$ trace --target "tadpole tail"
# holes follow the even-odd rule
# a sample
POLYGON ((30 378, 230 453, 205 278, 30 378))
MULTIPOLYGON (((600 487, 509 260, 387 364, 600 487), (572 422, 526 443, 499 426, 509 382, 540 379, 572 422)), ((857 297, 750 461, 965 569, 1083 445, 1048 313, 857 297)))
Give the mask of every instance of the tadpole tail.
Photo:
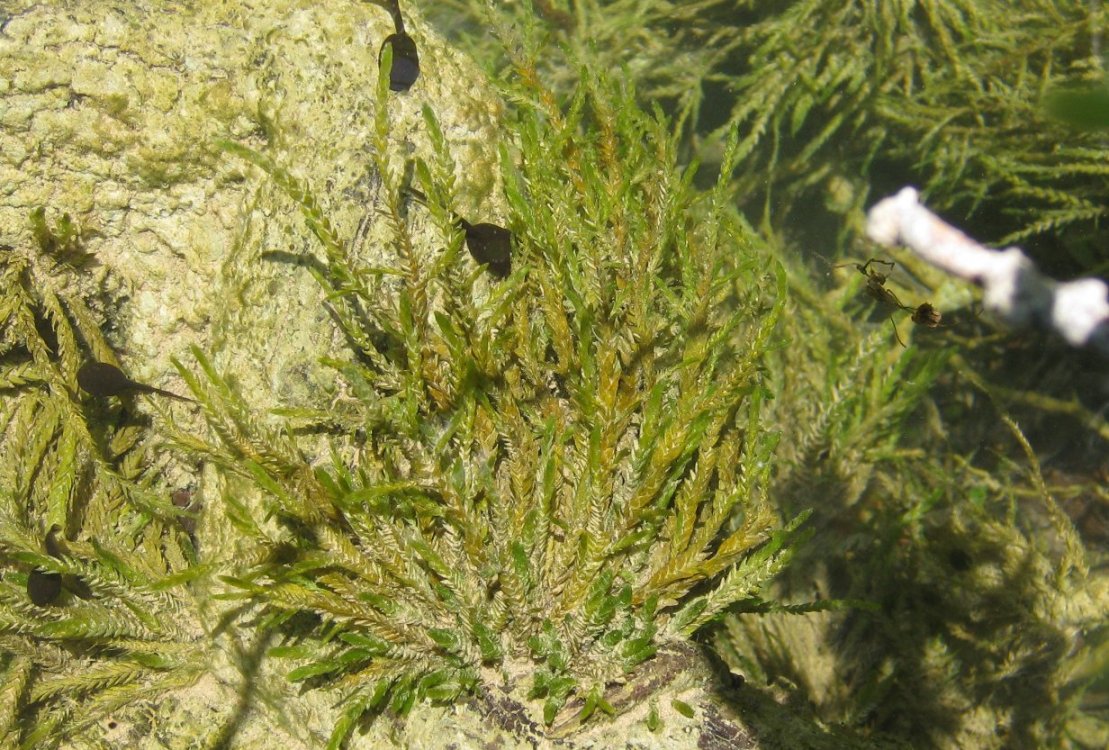
MULTIPOLYGON (((401 187, 401 191, 414 199, 427 209, 428 205, 428 197, 418 189, 410 186, 401 187)), ((455 225, 464 232, 469 230, 472 225, 462 217, 449 210, 449 214, 453 219, 455 225)))
POLYGON ((399 0, 366 0, 371 4, 377 5, 385 9, 392 17, 394 23, 395 29, 397 33, 405 33, 404 24, 399 5, 399 0))
POLYGON ((143 393, 160 395, 175 400, 193 404, 197 403, 195 400, 169 391, 152 386, 146 385, 142 385, 140 389, 143 393))

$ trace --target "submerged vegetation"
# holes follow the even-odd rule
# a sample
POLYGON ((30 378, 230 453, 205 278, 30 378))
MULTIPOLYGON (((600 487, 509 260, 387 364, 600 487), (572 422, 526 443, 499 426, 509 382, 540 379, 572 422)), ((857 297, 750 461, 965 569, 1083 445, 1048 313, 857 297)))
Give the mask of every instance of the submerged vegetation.
POLYGON ((481 687, 483 666, 526 675, 528 696, 543 699, 543 722, 569 724, 599 709, 622 710, 607 687, 741 601, 753 598, 786 561, 799 517, 782 524, 764 496, 775 437, 760 424, 765 387, 759 371, 785 300, 785 278, 725 200, 695 193, 674 166, 672 135, 609 83, 587 78, 568 112, 520 105, 515 126, 521 137, 519 160, 504 150, 505 180, 517 238, 511 275, 474 268, 460 251, 464 233, 440 199, 450 203, 454 166, 431 110, 423 114, 437 148, 437 164, 415 164, 423 195, 443 230, 443 246, 430 256, 417 250, 404 217, 404 172, 391 164, 387 110, 376 115, 376 155, 395 252, 393 264, 367 272, 338 237, 310 189, 261 153, 227 142, 224 149, 260 167, 296 202, 321 241, 330 265, 316 276, 354 352, 326 362, 340 373, 349 394, 339 411, 319 416, 349 438, 333 444, 328 462, 315 466, 289 438, 265 427, 198 351, 203 379, 182 368, 220 441, 212 445, 177 431, 179 445, 221 466, 235 485, 250 485, 265 501, 253 510, 230 490, 231 521, 254 550, 227 580, 246 599, 268 611, 288 642, 271 652, 295 660, 289 678, 340 689, 344 708, 336 739, 369 710, 405 711, 415 700, 449 701, 481 687))
MULTIPOLYGON (((565 736, 621 715, 659 730, 659 701, 686 719, 706 711, 667 691, 687 672, 711 690, 700 649, 747 683, 715 695, 767 747, 1105 746, 1105 551, 1083 546, 1105 540, 1072 523, 1071 499, 1105 508, 1105 489, 1049 472, 1010 413, 1015 402, 1081 421, 1090 441, 1109 439, 1107 424, 1079 403, 1000 389, 970 360, 979 332, 973 323, 913 327, 908 312, 939 284, 904 282, 902 266, 882 259, 824 290, 785 240, 788 220, 825 190, 846 244, 873 177, 910 162, 942 205, 976 205, 995 216, 1022 194, 1004 231, 1023 238, 1048 229, 1079 258, 1086 245, 1066 233, 1096 221, 1106 202, 1088 143, 1036 167, 1041 126, 989 114, 1009 95, 1019 115, 1064 63, 1078 76, 1090 60, 1071 50, 1088 19, 1064 2, 1053 12, 1031 2, 1019 24, 990 16, 984 2, 795 3, 780 15, 726 0, 507 4, 497 13, 449 0, 439 10, 464 13, 493 29, 501 88, 514 106, 499 151, 508 225, 470 224, 456 214, 459 168, 432 108, 422 110, 434 155, 416 160, 390 139, 392 46, 384 44, 370 138, 384 242, 370 253, 329 218, 341 196, 305 182, 261 142, 220 141, 221 158, 306 220, 321 260, 305 266, 342 337, 320 364, 337 378, 322 407, 261 411, 204 350, 175 362, 197 405, 156 400, 115 366, 104 319, 75 283, 89 260, 79 225, 39 208, 30 217, 32 243, 0 254, 0 744, 25 747, 107 742, 109 719, 123 714, 154 722, 143 701, 210 678, 228 657, 245 673, 261 665, 330 700, 329 746, 351 744, 374 716, 408 714, 417 702, 511 706, 500 727, 533 738, 565 736), (893 318, 860 295, 876 269, 915 294, 893 318), (172 461, 195 468, 211 522, 198 528, 192 491, 167 485, 159 470, 172 461), (1065 29, 1044 36, 1015 83, 1009 53, 1051 16, 1065 29), (702 45, 668 68, 637 65, 676 42, 656 36, 665 20, 678 43, 702 45), (90 362, 106 363, 116 390, 82 385, 90 362), (428 215, 439 235, 432 247, 420 242, 412 223, 428 215), (608 59, 604 36, 626 38, 632 59, 608 59), (567 40, 574 66, 548 56, 550 40, 567 40), (495 227, 496 255, 470 235, 476 227, 495 227), (713 178, 683 157, 712 155, 713 178), (670 99, 671 115, 641 99, 670 99), (740 209, 761 217, 757 232, 740 209)), ((193 741, 206 748, 231 746, 246 710, 271 711, 250 680, 193 741)))
MULTIPOLYGON (((872 327, 899 305, 860 309, 872 279, 848 272, 830 292, 819 283, 830 255, 856 266, 875 253, 860 238, 864 206, 903 184, 919 184, 948 218, 992 243, 1019 242, 1044 268, 1061 276, 1106 273, 1104 131, 1057 119, 1057 90, 1103 91, 1105 4, 907 0, 895 3, 623 0, 486 4, 469 0, 444 0, 428 11, 448 30, 467 18, 478 28, 508 24, 527 29, 550 81, 572 81, 580 69, 617 71, 637 83, 642 99, 662 102, 683 129, 679 152, 702 159, 698 182, 730 167, 733 195, 791 269, 791 297, 782 324, 790 343, 774 354, 772 424, 782 434, 770 497, 783 514, 813 506, 813 540, 802 549, 778 590, 879 602, 882 611, 842 616, 731 618, 714 641, 730 666, 789 705, 812 706, 819 721, 945 747, 1056 746, 1099 747, 1109 740, 1106 692, 1105 466, 1104 362, 989 332, 952 284, 903 256, 878 259, 889 288, 915 309, 943 310, 938 330, 909 327, 907 311, 893 317, 914 346, 898 357, 893 337, 872 327), (735 166, 719 164, 723 142, 739 132, 735 166)), ((475 33, 457 39, 495 71, 505 68, 504 50, 475 33)))
POLYGON ((1073 86, 1104 85, 1105 61, 1099 57, 1108 14, 1104 3, 1087 1, 895 0, 890 2, 806 0, 786 4, 769 0, 554 0, 499 4, 495 10, 482 0, 442 0, 426 10, 446 31, 463 28, 457 41, 498 69, 505 64, 503 48, 476 32, 498 22, 529 28, 545 73, 557 85, 570 86, 579 67, 621 72, 634 80, 643 98, 664 103, 684 131, 683 148, 716 170, 724 141, 738 129, 741 139, 733 174, 736 197, 766 232, 788 234, 810 242, 831 232, 841 235, 837 248, 825 245, 817 250, 827 256, 845 248, 856 232, 865 206, 908 183, 921 187, 929 204, 989 244, 1021 243, 1052 276, 1067 278, 1082 270, 1107 273, 1104 131, 1072 128, 1053 117, 1044 97, 1073 86))
POLYGON ((6 248, 0 262, 0 317, 3 357, 0 372, 0 554, 4 576, 0 588, 0 646, 3 689, 0 693, 0 744, 6 747, 46 747, 81 731, 99 735, 104 718, 120 708, 191 684, 205 671, 207 661, 198 606, 182 585, 211 571, 199 562, 185 528, 155 489, 149 427, 130 414, 131 402, 118 406, 82 399, 77 386, 78 370, 89 354, 108 360, 114 359, 96 316, 71 286, 85 259, 79 230, 67 215, 50 224, 40 210, 30 216, 37 246, 31 251, 6 248))
POLYGON ((334 691, 343 706, 330 742, 338 747, 366 714, 407 711, 417 700, 447 702, 498 688, 538 705, 536 719, 556 733, 568 733, 596 712, 623 713, 682 674, 692 633, 741 602, 752 602, 794 553, 804 512, 782 519, 765 495, 778 435, 764 427, 766 353, 782 345, 778 324, 787 299, 787 274, 726 199, 726 182, 703 194, 676 165, 674 138, 664 118, 637 109, 632 92, 600 77, 585 78, 567 110, 560 109, 523 62, 514 130, 520 140, 501 149, 513 237, 511 273, 476 264, 461 250, 468 233, 451 211, 455 165, 432 110, 423 112, 437 157, 412 169, 443 242, 438 248, 418 248, 408 226, 406 170, 396 168, 389 136, 387 48, 379 84, 374 146, 391 240, 388 263, 367 267, 339 234, 310 188, 262 152, 224 141, 224 151, 262 169, 318 236, 325 262, 311 269, 350 349, 323 360, 343 381, 332 410, 294 412, 284 426, 257 412, 200 350, 179 366, 211 431, 194 434, 157 403, 154 424, 126 424, 135 383, 109 364, 113 358, 92 316, 78 301, 63 304, 37 275, 52 266, 42 247, 9 255, 6 330, 5 450, 13 480, 6 483, 4 620, 10 654, 7 732, 24 744, 80 736, 108 710, 166 683, 183 684, 201 676, 210 639, 222 627, 252 627, 272 640, 267 659, 289 659, 289 679, 334 691), (217 469, 211 485, 237 539, 232 559, 198 561, 175 508, 160 499, 140 446, 157 432, 185 459, 217 469), (29 567, 79 577, 90 590, 38 605, 23 591, 29 567), (52 688, 39 639, 44 630, 91 665, 87 677, 66 670, 66 691, 52 688), (44 520, 64 528, 72 552, 43 554, 44 520), (39 304, 49 309, 59 343, 48 347, 32 315, 39 304), (198 608, 186 583, 194 589, 242 604, 238 609, 198 608), (86 374, 106 367, 124 387, 103 389, 86 374), (57 415, 52 427, 38 412, 46 402, 57 415), (616 689, 639 680, 647 693, 616 689))

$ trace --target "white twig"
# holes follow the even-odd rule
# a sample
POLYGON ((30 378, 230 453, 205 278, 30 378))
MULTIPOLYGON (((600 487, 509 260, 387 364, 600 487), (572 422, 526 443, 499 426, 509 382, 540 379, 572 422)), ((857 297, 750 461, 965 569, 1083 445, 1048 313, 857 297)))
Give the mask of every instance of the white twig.
POLYGON ((867 232, 871 239, 885 245, 903 244, 925 260, 950 274, 973 282, 983 287, 983 305, 1012 326, 1036 325, 1053 329, 1074 346, 1091 345, 1109 356, 1109 286, 1099 279, 1089 278, 1061 283, 1041 275, 1031 260, 1014 246, 999 251, 983 247, 921 205, 915 188, 905 187, 895 196, 879 201, 868 213, 867 232))

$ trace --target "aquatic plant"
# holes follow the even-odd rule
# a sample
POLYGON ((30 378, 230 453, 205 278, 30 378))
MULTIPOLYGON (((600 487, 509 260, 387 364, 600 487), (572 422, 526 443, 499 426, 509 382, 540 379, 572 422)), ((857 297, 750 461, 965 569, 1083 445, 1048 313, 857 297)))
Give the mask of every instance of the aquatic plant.
POLYGON ((45 747, 89 729, 121 707, 190 685, 208 668, 198 608, 181 584, 206 574, 208 567, 196 561, 194 548, 168 497, 157 496, 149 426, 128 416, 128 409, 81 397, 76 376, 89 351, 108 361, 114 357, 100 330, 101 322, 76 290, 75 279, 87 261, 80 228, 65 214, 51 222, 43 208, 30 214, 36 248, 4 248, 0 261, 0 334, 0 456, 0 654, 0 743, 7 747, 45 747))
MULTIPOLYGON (((994 743, 1104 745, 1109 725, 1104 712, 1104 612, 1104 493, 1097 469, 1108 435, 1097 361, 992 333, 973 313, 949 314, 971 298, 895 251, 888 287, 916 302, 943 297, 944 327, 934 333, 899 325, 911 345, 902 362, 870 326, 861 288, 870 281, 852 272, 831 291, 815 287, 810 273, 790 273, 792 298, 782 323, 792 344, 773 354, 774 426, 783 433, 771 496, 784 512, 812 506, 814 539, 801 550, 777 595, 818 590, 833 596, 882 602, 883 615, 729 617, 714 641, 729 665, 792 706, 817 706, 816 723, 884 732, 945 748, 994 743), (1024 442, 999 440, 999 415, 983 401, 1020 422, 1024 442), (1040 471, 1034 457, 1044 444, 1069 468, 1040 471), (1083 514, 1088 528, 1076 537, 1065 514, 1083 514), (1040 676, 1028 690, 1014 690, 1015 674, 1040 676), (1002 536, 1006 542, 979 540, 966 527, 1002 536), (1038 645, 1015 636, 1031 632, 1047 638, 1038 645), (1061 441, 1076 450, 1058 454, 1061 441)), ((736 201, 756 217, 784 260, 799 251, 829 255, 851 246, 859 265, 875 251, 852 247, 862 233, 865 206, 877 194, 915 179, 948 217, 999 243, 1020 241, 1041 264, 1062 275, 1103 271, 1104 172, 1097 130, 1071 131, 1052 119, 1053 89, 1079 81, 1104 81, 1098 43, 1105 15, 1102 3, 909 2, 880 5, 861 3, 637 2, 526 3, 498 6, 447 0, 431 12, 491 21, 507 13, 539 45, 534 57, 554 70, 553 81, 582 67, 621 71, 637 81, 643 98, 659 97, 686 121, 690 145, 710 168, 737 126, 743 139, 735 174, 736 201), (618 44, 600 42, 624 24, 640 24, 618 44)), ((500 69, 502 52, 475 35, 457 40, 500 69)), ((749 711, 763 738, 797 736, 749 711)))
MULTIPOLYGON (((308 456, 286 430, 268 427, 198 350, 202 376, 180 366, 213 431, 214 442, 174 429, 173 438, 191 455, 203 455, 227 474, 229 519, 253 548, 226 578, 286 641, 270 653, 293 660, 290 679, 339 690, 344 708, 331 744, 339 744, 367 711, 405 711, 417 700, 451 701, 476 690, 490 691, 488 667, 526 678, 528 697, 543 699, 542 721, 564 733, 599 709, 611 713, 629 708, 612 683, 635 680, 657 653, 680 650, 694 631, 758 592, 788 560, 802 515, 781 523, 764 496, 777 436, 761 426, 765 387, 760 371, 785 301, 785 275, 723 198, 727 183, 702 196, 675 167, 674 136, 663 119, 638 110, 632 92, 600 76, 586 76, 567 112, 557 109, 526 67, 520 70, 535 103, 521 101, 513 127, 520 137, 518 154, 506 143, 501 152, 514 237, 512 272, 503 280, 467 265, 452 203, 454 164, 432 111, 423 112, 437 161, 413 165, 428 206, 443 231, 443 246, 429 257, 415 247, 404 213, 406 187, 391 155, 387 106, 375 114, 375 157, 392 238, 392 264, 366 269, 336 232, 311 189, 263 153, 228 141, 223 148, 266 172, 300 209, 323 246, 327 267, 314 272, 353 351, 324 360, 345 382, 335 410, 297 420, 336 433, 329 458, 308 456), (255 506, 246 488, 262 496, 255 506)), ((381 77, 377 101, 387 102, 387 77, 381 77)))
MULTIPOLYGON (((1098 131, 1071 128, 1052 117, 1044 96, 1061 88, 1104 84, 1105 66, 1098 45, 1106 24, 1104 3, 972 0, 897 0, 891 3, 806 1, 787 4, 746 0, 596 0, 532 2, 490 5, 479 0, 442 0, 426 11, 445 29, 479 30, 500 21, 529 29, 549 80, 567 85, 578 67, 625 71, 646 100, 660 102, 687 128, 685 144, 707 167, 717 168, 723 142, 737 127, 742 135, 735 165, 735 195, 747 212, 761 218, 760 230, 818 237, 830 231, 840 234, 839 250, 862 234, 863 208, 876 197, 908 183, 921 187, 928 202, 989 243, 1021 243, 1048 273, 1066 278, 1081 270, 1104 273, 1104 146, 1098 131)), ((503 64, 503 52, 479 33, 456 38, 495 68, 503 64)))
POLYGON ((153 425, 130 421, 130 405, 80 396, 76 377, 85 359, 114 360, 100 332, 105 315, 68 284, 84 261, 73 222, 34 216, 36 246, 6 255, 0 298, 4 335, 2 429, 3 702, 6 738, 26 744, 108 736, 93 723, 124 703, 140 715, 149 696, 211 675, 217 655, 230 650, 244 674, 238 703, 195 740, 211 748, 229 742, 246 713, 293 712, 296 696, 266 696, 256 673, 278 666, 293 681, 339 702, 330 742, 340 746, 377 713, 405 714, 419 701, 487 707, 492 721, 528 737, 564 735, 634 711, 655 732, 665 712, 708 715, 708 704, 667 699, 682 672, 709 683, 693 638, 712 639, 728 664, 750 677, 772 677, 775 658, 796 689, 747 687, 740 695, 744 721, 765 742, 802 735, 812 748, 897 744, 877 732, 930 732, 936 745, 967 735, 938 709, 953 694, 968 704, 978 690, 998 695, 975 724, 1041 703, 1022 737, 1056 738, 1083 722, 1098 729, 1082 698, 1095 679, 1081 661, 1104 653, 1103 636, 1090 625, 1102 594, 1083 580, 1086 563, 1056 516, 1051 539, 1072 544, 1064 556, 996 522, 996 505, 1024 495, 1017 473, 988 472, 943 444, 929 394, 953 359, 949 342, 897 320, 909 348, 898 346, 884 317, 868 323, 856 273, 845 287, 821 291, 777 239, 762 240, 735 209, 733 174, 744 175, 743 128, 722 141, 720 179, 700 192, 695 167, 678 168, 683 123, 640 108, 635 89, 603 66, 573 71, 579 82, 557 93, 545 84, 535 40, 497 28, 512 67, 500 81, 514 106, 500 150, 513 260, 504 277, 469 248, 454 206, 475 201, 455 181, 454 155, 431 109, 423 114, 435 157, 403 165, 406 152, 390 140, 389 49, 384 50, 372 141, 386 241, 369 253, 331 219, 343 198, 308 184, 263 141, 223 142, 225 158, 277 203, 300 211, 319 241, 320 261, 306 264, 345 343, 320 363, 338 378, 319 406, 264 413, 203 350, 177 363, 209 426, 204 433, 155 400, 153 425), (199 559, 157 473, 168 453, 148 440, 168 436, 178 457, 203 466, 209 534, 217 527, 232 555, 199 559), (853 613, 842 631, 850 648, 828 650, 829 636, 798 640, 816 594, 879 601, 899 593, 892 622, 853 613), (983 568, 931 610, 894 573, 925 567, 921 582, 944 586, 943 559, 962 562, 1003 561, 983 568), (970 487, 991 513, 951 512, 954 530, 970 516, 986 533, 920 546, 937 508, 959 503, 970 487), (26 589, 35 570, 63 576, 56 604, 37 607, 26 589), (928 639, 936 627, 958 642, 960 620, 976 634, 958 663, 928 639), (1045 691, 1004 691, 1025 669, 1051 674, 1045 691), (419 244, 411 227, 428 216, 441 233, 437 246, 419 244), (999 601, 1008 615, 996 631, 979 618, 999 601), (834 701, 812 688, 822 673, 839 681, 834 701), (997 568, 1009 589, 982 596, 997 568), (55 522, 63 528, 64 551, 46 544, 55 522), (1004 635, 1032 633, 1007 656, 1004 635), (763 698, 773 689, 795 700, 784 707, 763 698), (1069 652, 1081 627, 1098 637, 1069 652), (1073 592, 1089 596, 1081 610, 1067 609, 1073 592), (828 652, 833 669, 805 668, 828 652), (808 699, 819 709, 815 718, 796 708, 808 699), (932 697, 912 714, 912 695, 932 697))
MULTIPOLYGON (((331 743, 338 746, 364 715, 386 707, 403 714, 417 699, 447 702, 500 685, 497 670, 520 673, 519 701, 542 699, 539 714, 554 732, 569 732, 593 715, 635 707, 697 659, 689 635, 739 601, 753 597, 790 558, 803 515, 783 521, 771 511, 764 492, 776 438, 760 425, 766 393, 760 369, 785 303, 785 274, 718 191, 702 195, 675 166, 674 137, 664 118, 635 109, 633 94, 602 78, 587 78, 567 113, 522 65, 517 146, 506 140, 502 152, 514 240, 512 266, 473 266, 460 249, 469 225, 454 216, 452 153, 429 109, 424 120, 436 146, 436 161, 413 165, 429 211, 443 232, 442 248, 416 248, 403 211, 407 185, 393 164, 387 106, 391 49, 384 48, 373 144, 392 236, 386 265, 365 266, 304 184, 261 152, 227 141, 226 151, 262 168, 302 211, 322 245, 323 263, 308 266, 351 349, 325 361, 344 380, 333 409, 290 411, 280 426, 258 413, 198 349, 199 375, 180 365, 212 431, 198 436, 154 400, 155 423, 187 463, 206 462, 205 491, 222 494, 220 506, 205 511, 229 519, 234 560, 195 557, 190 533, 154 467, 168 461, 146 421, 134 421, 132 399, 143 388, 121 371, 102 331, 112 311, 90 310, 77 266, 86 261, 73 222, 32 217, 37 245, 6 254, 2 292, 4 511, 2 526, 6 737, 23 745, 104 738, 111 727, 95 725, 118 708, 140 712, 158 692, 194 682, 217 668, 215 641, 238 629, 231 649, 246 666, 263 658, 245 645, 284 640, 268 657, 296 659, 292 679, 337 690, 346 700, 331 743), (318 434, 333 435, 329 462, 321 463, 318 434), (232 605, 210 596, 218 579, 232 605)), ((198 738, 207 745, 221 745, 240 719, 234 714, 198 738)))
MULTIPOLYGON (((905 440, 888 462, 853 467, 843 462, 811 470, 800 487, 834 490, 849 476, 859 494, 811 519, 816 531, 792 570, 809 572, 780 581, 783 591, 810 590, 815 580, 825 594, 876 603, 875 610, 860 609, 843 617, 731 617, 712 635, 718 653, 734 669, 789 705, 806 706, 820 723, 906 739, 912 747, 1101 747, 1109 735, 1109 722, 1104 711, 1107 579, 1097 568, 1104 559, 1104 534, 1097 525, 1106 490, 1077 476, 1044 475, 1026 439, 999 401, 985 407, 998 410, 1007 435, 979 438, 962 421, 990 423, 977 415, 953 415, 945 400, 962 401, 973 377, 959 357, 953 358, 960 375, 932 390, 945 393, 921 435, 905 440), (946 453, 921 451, 937 433, 953 439, 946 453), (1076 529, 1070 519, 1084 502, 1090 505, 1086 529, 1076 529), (997 458, 1001 448, 1011 445, 1024 460, 997 458)), ((789 487, 775 487, 775 497, 790 503, 789 487)))

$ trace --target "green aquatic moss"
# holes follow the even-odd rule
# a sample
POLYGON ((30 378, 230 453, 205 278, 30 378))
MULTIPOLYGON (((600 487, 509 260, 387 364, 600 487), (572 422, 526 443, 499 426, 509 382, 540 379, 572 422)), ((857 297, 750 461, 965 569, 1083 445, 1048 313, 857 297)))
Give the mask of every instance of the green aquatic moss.
POLYGON ((1020 243, 1055 275, 1076 275, 1080 270, 1106 272, 1103 131, 1070 127, 1052 115, 1053 94, 1075 88, 1104 87, 1106 62, 1101 51, 1107 11, 1103 3, 977 0, 916 0, 782 3, 771 0, 556 0, 490 5, 479 0, 442 0, 427 11, 446 33, 460 28, 456 41, 498 67, 504 52, 475 32, 499 22, 525 28, 537 47, 536 58, 552 80, 567 86, 579 66, 629 75, 647 101, 662 103, 685 128, 684 149, 717 170, 723 142, 738 128, 742 139, 734 168, 735 196, 747 212, 761 218, 760 230, 811 239, 838 232, 837 252, 859 237, 864 206, 908 183, 922 188, 929 203, 990 244, 1020 243))
MULTIPOLYGON (((290 216, 299 213, 318 241, 304 267, 340 337, 319 365, 325 406, 264 409, 272 394, 244 388, 201 348, 177 363, 202 409, 205 429, 153 402, 151 420, 134 424, 120 405, 91 402, 77 391, 73 375, 85 356, 114 357, 100 330, 110 326, 68 282, 81 273, 81 230, 52 206, 36 212, 3 260, 0 455, 3 472, 0 719, 7 740, 25 745, 112 742, 117 719, 166 745, 263 746, 277 728, 305 746, 358 744, 368 721, 382 714, 420 719, 427 705, 452 707, 454 727, 477 705, 489 732, 542 742, 612 725, 669 743, 688 726, 719 738, 718 706, 766 746, 891 747, 925 735, 934 746, 959 746, 1005 727, 993 740, 1096 745, 1105 728, 1094 699, 1103 683, 1105 590, 1043 482, 1034 495, 1051 533, 1015 527, 1037 472, 1034 457, 990 469, 946 445, 933 386, 950 387, 951 341, 896 320, 911 348, 898 347, 885 316, 868 323, 855 279, 829 293, 819 288, 780 240, 774 213, 763 218, 772 240, 757 234, 734 206, 750 163, 779 168, 743 126, 720 140, 719 181, 699 190, 697 168, 680 166, 695 108, 673 117, 642 109, 623 68, 593 65, 554 71, 533 29, 492 23, 508 68, 498 82, 513 105, 497 147, 501 174, 478 178, 478 186, 503 185, 504 220, 516 237, 512 275, 500 281, 468 257, 453 211, 481 211, 486 192, 460 180, 459 154, 430 107, 419 120, 433 147, 418 159, 390 137, 394 100, 380 77, 368 144, 386 230, 367 238, 344 232, 348 196, 304 179, 282 145, 303 135, 272 121, 251 139, 221 140, 199 168, 228 168, 290 216), (170 504, 156 471, 169 456, 199 467, 209 505, 198 528, 170 504), (28 603, 25 577, 36 567, 82 578, 95 596, 87 601, 69 591, 47 610, 28 603), (749 678, 744 687, 725 691, 694 663, 696 639, 712 640, 726 667, 749 678), (858 611, 798 617, 812 598, 853 599, 858 611), (218 682, 199 732, 184 696, 218 682), (53 522, 64 527, 71 554, 48 555, 42 540, 53 522), (426 210, 403 198, 409 181, 429 197, 426 210), (412 228, 422 220, 439 229, 430 246, 412 228), (297 726, 315 714, 323 730, 297 726), (204 557, 219 545, 233 554, 204 557)), ((552 0, 533 18, 569 27, 552 0)))
POLYGON ((4 576, 0 589, 0 666, 5 684, 0 711, 0 732, 5 746, 49 746, 78 732, 94 730, 113 710, 191 685, 206 671, 207 658, 196 600, 182 591, 184 583, 211 573, 196 557, 193 545, 169 503, 152 492, 150 429, 125 417, 123 410, 84 402, 77 397, 76 370, 85 361, 84 346, 106 362, 114 358, 95 316, 69 286, 87 258, 81 248, 81 231, 68 216, 52 217, 41 208, 29 215, 37 248, 6 248, 1 264, 3 358, 0 367, 0 456, 0 557, 4 576), (34 570, 62 575, 63 589, 56 600, 41 607, 28 600, 28 578, 34 570), (51 527, 57 528, 60 553, 46 542, 51 527))
POLYGON ((228 494, 233 522, 258 550, 226 580, 252 605, 267 611, 285 644, 270 653, 295 660, 289 679, 339 690, 346 708, 331 742, 337 745, 364 714, 389 708, 403 714, 417 700, 449 702, 478 688, 484 668, 530 667, 528 697, 542 700, 542 723, 561 727, 627 708, 606 697, 606 687, 760 590, 788 559, 800 517, 783 526, 769 509, 763 492, 777 438, 760 426, 765 389, 759 372, 785 302, 785 275, 718 193, 700 195, 674 166, 674 139, 663 121, 637 110, 629 93, 602 78, 585 78, 567 113, 546 105, 548 95, 522 66, 522 92, 537 102, 519 106, 513 128, 520 140, 501 149, 515 241, 512 275, 500 282, 461 254, 461 236, 438 201, 452 202, 452 155, 429 109, 424 115, 437 150, 436 164, 416 162, 414 172, 443 231, 443 251, 428 263, 415 250, 402 207, 404 171, 392 166, 386 107, 378 110, 375 144, 393 247, 392 264, 368 269, 355 263, 310 189, 269 157, 231 142, 224 149, 261 169, 299 205, 329 261, 314 273, 353 351, 329 361, 355 396, 340 413, 321 415, 344 435, 325 464, 307 458, 286 435, 262 428, 247 404, 198 351, 204 378, 181 366, 218 440, 212 444, 176 432, 181 447, 199 452, 265 498, 255 510, 228 494))
MULTIPOLYGON (((983 332, 967 289, 897 253, 888 286, 913 303, 929 297, 946 312, 943 327, 930 334, 896 319, 902 338, 921 347, 899 354, 886 331, 873 329, 857 300, 863 279, 849 270, 829 284, 827 263, 790 274, 793 303, 783 317, 791 344, 772 356, 780 462, 770 496, 784 510, 815 506, 814 535, 784 581, 785 591, 810 591, 814 584, 833 596, 882 602, 884 616, 735 618, 716 642, 734 671, 774 683, 777 700, 816 706, 819 723, 881 731, 944 748, 1017 744, 1098 747, 1105 743, 1103 618, 1107 608, 1101 527, 1106 498, 1097 470, 1109 430, 1100 414, 1098 364, 1070 351, 1041 352, 1038 343, 983 332), (1017 419, 1035 450, 1062 463, 1037 486, 1028 456, 999 421, 999 412, 979 406, 987 394, 1017 419), (966 524, 1000 533, 1024 555, 1020 564, 985 550, 966 524), (1014 690, 1015 674, 1038 674, 1035 687, 1014 690), (950 561, 970 560, 976 574, 963 576, 950 561), (1067 532, 1066 515, 1084 519, 1084 528, 1067 532), (1040 633, 1043 642, 1029 643, 1020 633, 1040 633), (991 605, 1007 613, 993 620, 991 605)), ((525 29, 552 81, 571 80, 580 68, 615 71, 637 82, 642 99, 661 101, 685 126, 682 152, 698 155, 713 175, 725 140, 738 130, 741 144, 734 174, 735 199, 789 257, 830 256, 848 248, 855 263, 874 253, 857 244, 865 205, 909 181, 927 187, 930 204, 986 242, 1018 242, 1054 273, 1104 272, 1104 142, 1097 128, 1074 128, 1057 117, 1061 91, 1102 91, 1104 3, 975 2, 821 3, 605 1, 488 4, 445 0, 431 12, 445 30, 471 18, 478 29, 508 22, 525 29)), ((496 70, 503 66, 503 50, 463 32, 455 38, 496 70)), ((761 734, 789 744, 798 736, 769 716, 761 734)))
MULTIPOLYGON (((342 378, 344 393, 330 411, 293 410, 284 424, 264 418, 198 348, 199 373, 180 365, 211 431, 196 435, 159 407, 153 425, 118 426, 123 409, 81 396, 74 373, 88 356, 110 362, 114 356, 80 297, 57 298, 54 290, 79 269, 59 267, 78 250, 68 220, 32 216, 38 244, 5 257, 6 384, 4 446, 7 470, 4 526, 6 667, 14 681, 7 710, 9 736, 24 744, 97 736, 108 713, 215 674, 209 662, 219 630, 231 629, 267 647, 255 660, 290 660, 288 679, 330 691, 343 702, 329 742, 338 747, 367 713, 407 713, 416 701, 450 703, 491 688, 514 692, 554 734, 636 707, 635 694, 612 687, 646 673, 652 692, 676 677, 652 669, 688 649, 691 634, 758 592, 790 560, 803 515, 784 521, 770 510, 765 493, 777 437, 760 425, 767 391, 762 370, 786 301, 786 274, 718 191, 699 193, 675 166, 674 137, 663 118, 637 110, 632 93, 603 78, 585 78, 570 109, 562 111, 521 61, 520 104, 501 152, 515 253, 513 275, 498 281, 461 252, 461 237, 444 205, 455 205, 453 154, 430 108, 424 113, 436 160, 412 165, 443 239, 433 255, 414 246, 389 129, 386 77, 380 78, 372 144, 390 231, 387 266, 363 266, 308 187, 262 152, 224 141, 227 156, 261 168, 303 213, 326 258, 310 272, 349 347, 322 361, 342 378), (232 561, 198 559, 176 511, 145 477, 154 458, 138 449, 155 431, 169 437, 181 461, 205 463, 240 552, 232 561), (81 578, 93 597, 37 608, 21 589, 30 565, 81 578), (89 663, 85 671, 67 667, 55 686, 43 644, 53 642, 89 663), (50 521, 63 527, 73 552, 54 559, 40 548, 50 521), (57 344, 33 321, 37 305, 49 309, 57 344), (237 610, 198 603, 213 593, 240 605, 237 610), (331 434, 330 453, 318 453, 317 434, 331 434), (505 687, 497 672, 521 676, 505 687)), ((209 729, 205 743, 223 742, 234 722, 209 729)))

